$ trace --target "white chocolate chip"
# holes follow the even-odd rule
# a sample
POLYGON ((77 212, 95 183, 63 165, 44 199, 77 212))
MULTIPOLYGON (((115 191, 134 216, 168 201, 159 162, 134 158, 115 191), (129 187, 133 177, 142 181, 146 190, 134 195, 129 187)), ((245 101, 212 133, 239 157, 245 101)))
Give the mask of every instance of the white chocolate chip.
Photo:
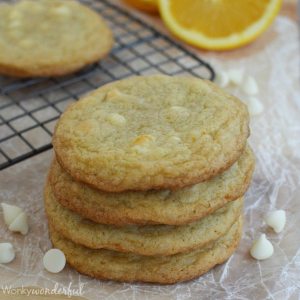
POLYGON ((272 228, 276 233, 280 233, 284 228, 286 223, 286 214, 284 210, 277 210, 267 214, 264 219, 265 223, 272 228))
POLYGON ((52 273, 58 273, 64 269, 66 262, 66 258, 64 254, 61 250, 57 249, 49 249, 45 254, 43 258, 43 263, 46 270, 52 273))
POLYGON ((58 15, 65 16, 69 16, 71 13, 70 9, 66 6, 61 6, 56 8, 55 7, 54 12, 58 15))
POLYGON ((220 87, 225 88, 227 85, 228 87, 229 81, 229 77, 227 73, 223 71, 219 71, 221 72, 217 73, 216 78, 216 82, 220 87))
POLYGON ((117 113, 112 113, 107 116, 107 120, 113 125, 122 125, 126 123, 126 121, 125 117, 117 113))
POLYGON ((274 251, 273 244, 272 246, 271 242, 267 239, 265 234, 261 234, 261 236, 255 241, 254 242, 251 248, 250 253, 252 257, 258 260, 263 260, 268 258, 272 256, 274 251))
POLYGON ((22 213, 22 209, 16 206, 4 203, 1 203, 5 224, 8 226, 16 219, 18 215, 22 213))
POLYGON ((244 76, 244 70, 242 69, 232 69, 228 71, 227 70, 227 74, 229 78, 229 81, 236 85, 240 85, 242 83, 244 76))
POLYGON ((19 232, 24 235, 26 235, 27 234, 29 229, 27 217, 26 213, 22 212, 22 213, 18 215, 16 219, 9 225, 9 230, 15 232, 19 232))
POLYGON ((5 203, 1 203, 1 204, 3 211, 4 220, 6 225, 7 225, 9 230, 15 232, 19 232, 23 234, 23 235, 27 234, 29 229, 27 216, 25 212, 20 208, 16 206, 7 204, 5 203))
POLYGON ((148 151, 150 150, 145 147, 137 145, 133 146, 132 148, 135 152, 140 154, 144 154, 148 152, 150 152, 148 151))
POLYGON ((248 95, 257 95, 259 91, 259 89, 256 81, 252 76, 248 76, 244 82, 242 88, 243 92, 247 94, 248 95))
POLYGON ((248 108, 250 115, 257 115, 261 114, 264 110, 264 108, 263 104, 258 98, 254 97, 249 97, 247 101, 248 108))
POLYGON ((9 263, 14 260, 15 256, 15 252, 12 244, 10 243, 0 243, 0 263, 3 264, 9 263))
POLYGON ((177 136, 172 136, 168 139, 170 142, 171 143, 177 143, 175 144, 182 142, 181 138, 177 136))
POLYGON ((134 140, 133 144, 136 145, 144 145, 149 144, 149 143, 154 141, 155 139, 152 135, 144 134, 143 134, 139 136, 134 140))

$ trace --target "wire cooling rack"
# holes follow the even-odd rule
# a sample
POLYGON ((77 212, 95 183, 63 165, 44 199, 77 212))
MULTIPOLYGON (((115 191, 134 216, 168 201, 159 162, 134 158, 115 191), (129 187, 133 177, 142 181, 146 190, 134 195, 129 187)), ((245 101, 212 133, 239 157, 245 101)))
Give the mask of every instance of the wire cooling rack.
POLYGON ((77 100, 81 95, 106 83, 114 80, 124 78, 131 75, 142 75, 160 73, 172 75, 183 74, 188 74, 212 80, 214 79, 214 72, 210 65, 185 49, 168 37, 162 34, 125 10, 105 0, 100 1, 90 0, 82 0, 82 2, 99 12, 106 20, 114 34, 116 42, 114 48, 108 57, 76 74, 60 78, 37 79, 21 80, 0 76, 0 169, 3 169, 51 148, 51 138, 55 123, 68 104, 77 100))

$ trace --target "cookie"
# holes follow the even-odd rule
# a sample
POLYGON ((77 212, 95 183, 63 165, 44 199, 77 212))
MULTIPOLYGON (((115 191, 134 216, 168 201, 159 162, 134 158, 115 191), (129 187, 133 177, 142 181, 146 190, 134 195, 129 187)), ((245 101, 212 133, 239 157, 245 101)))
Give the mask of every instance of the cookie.
POLYGON ((79 183, 73 180, 60 166, 54 158, 50 169, 49 178, 55 196, 62 205, 86 218, 98 223, 118 225, 135 224, 145 225, 146 224, 160 224, 177 225, 189 223, 201 218, 213 212, 227 203, 240 197, 245 193, 250 183, 254 167, 254 157, 249 147, 247 147, 245 152, 239 159, 230 169, 208 181, 176 191, 165 190, 159 191, 137 192, 112 193, 104 192, 91 188, 84 184, 79 183))
POLYGON ((231 202, 214 213, 200 220, 187 225, 179 226, 161 225, 143 226, 132 225, 120 227, 95 223, 87 220, 65 208, 56 200, 51 190, 51 187, 47 184, 45 190, 45 209, 49 222, 54 229, 68 239, 74 242, 93 249, 101 249, 101 248, 123 252, 131 252, 142 255, 170 255, 182 252, 187 252, 197 248, 203 247, 224 235, 238 218, 241 213, 243 202, 243 198, 231 202))
POLYGON ((83 182, 102 190, 112 192, 121 192, 129 190, 170 189, 177 189, 204 181, 228 169, 244 151, 249 131, 248 126, 249 120, 247 108, 241 101, 225 92, 211 82, 192 77, 174 77, 162 75, 132 77, 108 84, 94 91, 69 107, 59 120, 54 133, 53 144, 59 164, 76 180, 83 182))
POLYGON ((13 4, 0 4, 0 73, 6 75, 21 77, 34 77, 59 76, 71 73, 97 61, 108 53, 112 47, 113 43, 113 38, 112 33, 99 14, 73 0, 23 0, 13 4))
POLYGON ((199 249, 186 253, 167 256, 144 256, 133 254, 124 253, 108 250, 95 250, 84 247, 74 243, 64 237, 50 227, 50 237, 54 247, 63 251, 69 264, 81 273, 101 279, 130 282, 137 281, 170 284, 195 278, 205 273, 211 269, 216 265, 222 263, 230 257, 238 245, 242 231, 242 219, 240 218, 232 227, 225 236, 222 237, 207 248, 199 249))

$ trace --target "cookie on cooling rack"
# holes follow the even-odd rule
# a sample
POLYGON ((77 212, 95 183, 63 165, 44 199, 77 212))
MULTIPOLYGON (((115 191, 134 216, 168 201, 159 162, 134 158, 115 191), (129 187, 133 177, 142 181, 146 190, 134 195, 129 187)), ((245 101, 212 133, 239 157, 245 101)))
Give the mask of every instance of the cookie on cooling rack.
POLYGON ((249 133, 248 125, 249 121, 247 108, 241 101, 223 91, 211 82, 192 77, 174 77, 161 75, 132 77, 108 84, 93 92, 69 107, 59 120, 54 133, 53 143, 57 159, 61 165, 75 180, 84 182, 101 190, 113 192, 120 192, 128 190, 176 189, 207 180, 229 168, 243 153, 249 133))
POLYGON ((71 73, 99 60, 109 52, 113 44, 113 38, 112 33, 99 14, 73 0, 22 0, 14 4, 0 4, 0 73, 6 75, 21 77, 34 77, 59 76, 71 73))

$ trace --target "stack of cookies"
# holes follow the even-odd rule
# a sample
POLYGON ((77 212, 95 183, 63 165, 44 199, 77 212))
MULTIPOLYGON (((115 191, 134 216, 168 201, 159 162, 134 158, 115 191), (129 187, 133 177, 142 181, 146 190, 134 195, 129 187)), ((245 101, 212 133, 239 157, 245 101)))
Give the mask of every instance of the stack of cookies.
POLYGON ((160 75, 133 77, 108 84, 91 93, 68 108, 58 122, 53 139, 55 154, 45 188, 45 207, 49 222, 50 237, 54 246, 65 253, 68 263, 80 272, 97 278, 124 281, 138 281, 162 283, 166 284, 191 279, 200 275, 229 258, 236 248, 241 237, 243 197, 250 183, 254 167, 253 155, 247 143, 249 118, 245 105, 210 82, 191 77, 172 77, 160 75))

